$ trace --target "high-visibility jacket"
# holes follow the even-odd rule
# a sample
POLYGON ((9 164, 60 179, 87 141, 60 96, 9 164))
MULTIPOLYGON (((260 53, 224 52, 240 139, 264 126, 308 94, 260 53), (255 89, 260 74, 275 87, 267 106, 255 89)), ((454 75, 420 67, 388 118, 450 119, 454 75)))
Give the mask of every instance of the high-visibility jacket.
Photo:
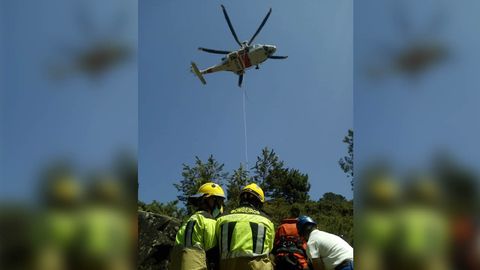
POLYGON ((273 223, 270 220, 264 213, 250 207, 240 207, 233 210, 228 214, 222 216, 217 219, 216 229, 216 233, 219 245, 220 257, 221 260, 234 258, 247 257, 251 258, 268 256, 273 247, 274 237, 275 232, 273 223))
POLYGON ((440 258, 445 258, 448 250, 448 222, 442 214, 434 210, 424 207, 417 207, 413 206, 403 210, 403 213, 400 214, 400 219, 396 233, 395 243, 399 253, 409 258, 421 260, 428 260, 433 257, 440 258))
POLYGON ((211 214, 205 211, 197 211, 180 228, 176 235, 176 244, 185 247, 198 247, 206 251, 216 246, 216 240, 215 229, 216 221, 211 214))
POLYGON ((80 219, 78 213, 74 213, 66 211, 52 209, 41 216, 37 238, 38 238, 41 245, 47 245, 62 251, 68 251, 78 239, 76 238, 79 233, 79 223, 80 219))
POLYGON ((94 258, 101 258, 105 260, 109 260, 113 258, 124 258, 130 251, 130 247, 131 239, 129 234, 130 230, 130 223, 128 217, 122 212, 118 210, 103 206, 92 206, 84 210, 83 219, 80 224, 81 228, 80 238, 78 242, 82 247, 84 255, 94 258))
POLYGON ((215 232, 215 226, 216 222, 212 215, 205 211, 198 211, 189 218, 181 227, 177 233, 175 245, 171 255, 171 264, 170 269, 185 269, 192 270, 207 269, 207 264, 206 251, 207 251, 215 247, 217 243, 215 232))

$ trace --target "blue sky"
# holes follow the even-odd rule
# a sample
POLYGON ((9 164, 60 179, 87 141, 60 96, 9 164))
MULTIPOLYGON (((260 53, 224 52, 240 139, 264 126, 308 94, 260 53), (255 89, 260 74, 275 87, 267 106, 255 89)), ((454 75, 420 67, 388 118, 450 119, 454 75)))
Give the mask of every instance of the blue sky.
POLYGON ((478 148, 478 139, 480 135, 480 123, 477 118, 480 113, 478 102, 480 100, 478 66, 480 40, 478 11, 480 7, 479 1, 403 1, 405 17, 409 23, 411 30, 406 33, 400 29, 393 17, 394 9, 389 5, 392 1, 367 0, 355 5, 354 72, 355 89, 354 94, 354 126, 356 134, 356 166, 361 169, 375 159, 386 156, 398 170, 419 169, 429 165, 433 152, 446 149, 460 162, 476 168, 480 167, 478 148), (365 70, 378 60, 387 60, 381 50, 391 48, 401 48, 420 35, 438 13, 443 16, 443 20, 431 33, 432 37, 448 47, 450 52, 450 58, 444 63, 435 67, 413 80, 397 74, 393 74, 380 81, 372 81, 367 78, 365 70))
POLYGON ((247 90, 248 99, 246 104, 248 137, 248 157, 251 167, 264 146, 274 149, 287 166, 298 169, 308 174, 312 186, 310 192, 312 199, 318 199, 326 192, 336 192, 352 199, 349 180, 336 163, 346 152, 346 145, 341 141, 348 129, 353 126, 352 80, 353 40, 353 4, 350 0, 306 1, 299 4, 294 1, 169 1, 144 0, 139 2, 139 175, 140 182, 139 198, 148 202, 154 199, 163 202, 175 199, 177 193, 172 184, 181 180, 182 163, 193 164, 195 155, 204 160, 211 154, 225 165, 225 169, 230 172, 245 160, 242 103, 242 90, 247 90), (218 73, 205 76, 208 85, 203 86, 197 78, 189 72, 189 64, 193 59, 201 69, 219 63, 221 56, 197 51, 198 46, 223 50, 237 49, 237 45, 230 33, 220 8, 222 2, 226 7, 240 40, 246 40, 251 37, 270 7, 274 10, 255 43, 277 45, 277 55, 289 55, 288 60, 268 60, 259 69, 246 72, 242 89, 237 87, 237 76, 232 73, 218 73))
MULTIPOLYGON (((118 149, 127 148, 138 152, 140 163, 140 199, 170 201, 177 195, 172 183, 181 179, 181 163, 192 164, 195 154, 205 160, 211 153, 231 171, 244 161, 242 94, 234 74, 220 73, 205 76, 208 83, 205 87, 189 71, 189 63, 193 60, 202 68, 215 64, 221 56, 196 51, 198 46, 227 50, 237 48, 220 10, 220 3, 226 5, 240 40, 249 39, 269 8, 273 8, 272 15, 255 42, 278 45, 278 55, 289 55, 286 61, 269 60, 259 69, 246 72, 243 90, 247 90, 248 158, 252 166, 262 147, 272 147, 288 165, 310 175, 311 197, 317 199, 325 192, 332 191, 352 198, 348 180, 338 167, 337 161, 347 150, 341 140, 355 119, 357 169, 378 156, 387 156, 399 168, 422 167, 429 162, 431 153, 442 148, 450 150, 461 161, 478 168, 480 164, 476 147, 480 132, 478 100, 478 48, 480 44, 478 11, 480 3, 466 0, 458 4, 442 0, 439 10, 447 15, 445 22, 433 35, 450 48, 451 58, 413 81, 394 74, 377 83, 367 79, 362 71, 378 60, 386 60, 380 50, 383 43, 399 49, 410 40, 394 23, 388 1, 366 0, 356 4, 354 17, 352 0, 310 1, 300 4, 290 1, 243 2, 150 0, 139 1, 139 18, 135 0, 119 5, 116 0, 92 1, 92 22, 100 28, 107 27, 119 10, 128 14, 127 26, 117 35, 135 47, 138 33, 140 41, 138 91, 136 59, 115 69, 96 82, 82 76, 75 76, 60 84, 46 79, 47 67, 52 61, 69 59, 68 48, 87 47, 92 38, 80 28, 75 18, 76 1, 49 0, 45 1, 1 1, 1 53, 0 161, 1 197, 30 198, 40 169, 54 159, 67 157, 75 161, 81 169, 107 166, 118 149)), ((414 32, 420 32, 436 8, 431 1, 410 1, 404 1, 414 32)))
POLYGON ((38 173, 46 165, 55 160, 67 158, 73 161, 81 173, 93 168, 105 169, 111 162, 116 152, 125 149, 136 153, 138 114, 136 61, 135 57, 97 80, 92 80, 83 75, 75 74, 64 81, 53 81, 47 78, 50 64, 62 63, 69 64, 72 56, 71 51, 87 47, 95 37, 102 37, 111 24, 120 13, 127 17, 125 27, 116 34, 108 34, 121 39, 135 48, 137 32, 137 7, 135 2, 129 1, 83 1, 83 5, 77 1, 51 0, 47 1, 1 1, 2 49, 1 61, 3 69, 0 112, 1 120, 0 160, 1 198, 30 199, 38 186, 38 173), (85 7, 86 13, 91 19, 93 29, 82 29, 76 17, 79 6, 85 7))

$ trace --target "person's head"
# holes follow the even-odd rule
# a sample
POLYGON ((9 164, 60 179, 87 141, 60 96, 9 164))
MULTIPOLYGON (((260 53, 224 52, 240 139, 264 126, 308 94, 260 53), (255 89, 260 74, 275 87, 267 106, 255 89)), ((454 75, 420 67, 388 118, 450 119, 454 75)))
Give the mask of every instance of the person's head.
POLYGON ((361 197, 365 205, 370 209, 391 209, 395 207, 399 203, 401 196, 401 190, 398 181, 389 173, 381 172, 368 176, 365 181, 360 188, 361 197))
POLYGON ((240 194, 240 204, 243 205, 250 205, 254 207, 254 208, 261 209, 265 200, 264 192, 263 191, 257 184, 253 183, 251 183, 243 188, 240 194))
POLYGON ((123 205, 125 197, 123 189, 119 180, 112 175, 106 172, 102 172, 98 171, 93 173, 90 177, 90 182, 88 188, 88 200, 90 204, 96 205, 100 205, 108 207, 118 207, 123 205))
POLYGON ((437 182, 432 178, 429 175, 417 173, 410 175, 405 187, 405 197, 409 204, 420 206, 419 205, 431 207, 439 206, 442 197, 441 190, 437 182))
POLYGON ((209 182, 202 185, 198 190, 196 194, 189 197, 189 201, 194 203, 199 209, 207 211, 215 217, 223 213, 223 208, 225 196, 224 192, 220 185, 216 184, 212 182, 209 182))
POLYGON ((311 217, 307 216, 301 216, 299 217, 298 218, 297 225, 297 229, 299 233, 299 235, 303 237, 308 240, 310 234, 317 226, 317 224, 311 217))
POLYGON ((70 208, 79 206, 81 204, 84 191, 82 186, 76 177, 70 164, 60 163, 58 164, 54 164, 43 171, 41 177, 40 194, 40 198, 45 207, 52 208, 70 208))

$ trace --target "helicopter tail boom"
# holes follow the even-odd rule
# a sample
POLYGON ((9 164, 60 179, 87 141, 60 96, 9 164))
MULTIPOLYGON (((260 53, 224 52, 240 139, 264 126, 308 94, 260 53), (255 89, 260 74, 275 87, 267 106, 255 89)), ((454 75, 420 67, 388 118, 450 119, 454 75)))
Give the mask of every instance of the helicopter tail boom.
POLYGON ((203 76, 201 72, 198 68, 196 64, 193 62, 191 62, 191 70, 200 80, 205 86, 206 82, 206 81, 203 76))

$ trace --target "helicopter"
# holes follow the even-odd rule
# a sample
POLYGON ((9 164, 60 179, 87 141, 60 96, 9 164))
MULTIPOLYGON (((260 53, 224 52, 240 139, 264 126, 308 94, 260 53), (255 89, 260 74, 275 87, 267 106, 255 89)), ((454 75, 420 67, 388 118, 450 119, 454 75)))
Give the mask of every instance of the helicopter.
POLYGON ((53 80, 65 79, 67 75, 80 74, 84 74, 91 78, 96 79, 102 76, 115 67, 120 65, 132 58, 133 52, 133 46, 127 41, 120 38, 117 32, 123 31, 127 15, 126 12, 120 11, 116 14, 111 23, 110 29, 100 29, 100 26, 93 25, 93 19, 86 6, 81 6, 75 10, 75 18, 84 37, 87 41, 86 45, 72 47, 71 45, 65 46, 68 54, 66 58, 68 62, 58 63, 50 66, 50 75, 53 80))
POLYGON ((421 33, 414 34, 412 25, 406 19, 405 7, 399 6, 394 6, 394 12, 393 17, 401 31, 405 36, 408 43, 397 49, 392 49, 391 46, 387 46, 387 57, 390 63, 380 69, 372 69, 370 73, 375 76, 384 75, 388 73, 394 73, 407 75, 409 77, 415 78, 422 74, 433 67, 446 61, 450 56, 450 52, 448 46, 433 35, 434 30, 442 26, 443 13, 439 11, 433 15, 430 22, 421 33))
POLYGON ((201 47, 197 48, 201 51, 216 54, 226 55, 221 59, 221 63, 211 67, 201 70, 197 66, 195 62, 191 62, 191 70, 200 80, 205 85, 206 81, 202 75, 222 71, 229 71, 238 75, 238 86, 241 87, 243 80, 243 76, 246 70, 255 67, 255 69, 259 69, 259 65, 269 59, 285 59, 289 56, 278 56, 273 54, 276 52, 276 46, 272 45, 252 44, 252 43, 263 27, 268 19, 272 11, 271 7, 258 28, 251 38, 247 41, 240 42, 233 27, 225 7, 221 5, 222 10, 230 30, 236 42, 240 47, 240 49, 231 51, 210 49, 201 47))

